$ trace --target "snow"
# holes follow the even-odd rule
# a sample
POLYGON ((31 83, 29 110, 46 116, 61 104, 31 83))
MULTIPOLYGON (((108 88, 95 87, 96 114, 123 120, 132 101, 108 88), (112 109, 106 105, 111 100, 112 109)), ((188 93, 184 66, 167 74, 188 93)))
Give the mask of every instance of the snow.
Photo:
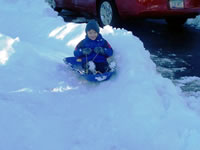
MULTIPOLYGON (((200 150, 200 144, 199 142, 200 136, 199 102, 200 96, 189 96, 184 94, 179 87, 174 85, 171 80, 163 77, 156 70, 156 66, 150 58, 150 53, 144 48, 143 43, 129 32, 123 29, 115 29, 108 26, 100 30, 102 34, 112 46, 115 52, 115 58, 118 63, 118 73, 108 81, 96 84, 88 82, 80 78, 69 69, 61 60, 65 57, 72 56, 75 45, 85 36, 85 28, 86 24, 66 23, 44 2, 40 0, 0 0, 0 101, 0 149, 3 150, 73 150, 131 150, 135 149, 140 150, 200 150)), ((192 78, 187 80, 193 80, 197 78, 192 78)))
POLYGON ((197 17, 193 19, 189 19, 187 20, 187 24, 191 25, 197 28, 198 29, 200 29, 200 15, 198 16, 197 17))

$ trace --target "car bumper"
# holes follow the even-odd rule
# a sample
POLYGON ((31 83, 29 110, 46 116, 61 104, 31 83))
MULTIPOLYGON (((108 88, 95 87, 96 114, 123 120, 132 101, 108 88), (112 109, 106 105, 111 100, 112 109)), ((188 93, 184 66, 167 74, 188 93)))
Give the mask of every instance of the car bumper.
POLYGON ((184 17, 191 18, 196 16, 200 14, 200 7, 196 8, 192 8, 176 9, 170 9, 167 7, 168 8, 160 9, 154 9, 142 11, 137 13, 137 14, 134 12, 124 12, 122 16, 120 17, 125 19, 139 17, 139 18, 143 17, 144 18, 149 18, 149 17, 153 18, 157 18, 174 17, 184 17))

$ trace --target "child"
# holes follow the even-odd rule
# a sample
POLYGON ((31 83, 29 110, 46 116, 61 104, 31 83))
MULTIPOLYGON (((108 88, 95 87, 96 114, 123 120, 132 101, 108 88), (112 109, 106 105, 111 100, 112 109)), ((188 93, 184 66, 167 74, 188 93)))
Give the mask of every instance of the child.
POLYGON ((107 61, 107 58, 113 55, 113 51, 110 45, 109 44, 102 36, 99 32, 99 27, 98 23, 94 20, 92 20, 88 22, 88 23, 85 30, 86 32, 86 38, 79 42, 79 43, 76 47, 74 53, 75 57, 81 59, 83 66, 83 67, 86 71, 86 73, 91 72, 94 74, 98 73, 98 72, 102 73, 106 72, 110 70, 109 65, 107 61))

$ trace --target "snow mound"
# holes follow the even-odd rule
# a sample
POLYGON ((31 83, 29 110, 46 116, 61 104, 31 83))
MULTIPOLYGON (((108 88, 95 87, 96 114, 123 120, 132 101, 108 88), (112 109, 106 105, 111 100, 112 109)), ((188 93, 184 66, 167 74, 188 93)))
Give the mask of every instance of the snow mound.
POLYGON ((194 26, 199 29, 200 29, 200 15, 198 16, 197 16, 193 19, 189 19, 187 20, 187 24, 194 26))
POLYGON ((0 149, 5 150, 22 150, 26 149, 33 150, 56 150, 131 150, 135 149, 140 150, 152 150, 156 149, 169 150, 199 150, 200 126, 199 116, 193 112, 183 103, 184 99, 179 88, 175 87, 169 79, 163 78, 160 74, 156 72, 156 67, 150 58, 149 52, 144 49, 143 43, 129 32, 123 29, 114 29, 108 26, 100 30, 102 35, 107 39, 113 48, 115 53, 115 57, 118 63, 118 70, 117 75, 105 82, 98 84, 87 82, 74 74, 62 61, 63 57, 72 56, 75 45, 85 36, 85 24, 66 23, 44 2, 40 0, 0 0, 0 6, 4 6, 0 11, 0 55, 0 78, 1 82, 0 87, 0 149))

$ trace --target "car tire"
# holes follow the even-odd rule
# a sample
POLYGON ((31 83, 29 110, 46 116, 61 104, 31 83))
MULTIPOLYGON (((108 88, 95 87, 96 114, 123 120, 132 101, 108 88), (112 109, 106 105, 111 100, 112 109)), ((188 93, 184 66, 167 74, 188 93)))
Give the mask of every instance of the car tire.
POLYGON ((165 18, 165 19, 169 26, 180 26, 184 25, 187 20, 187 18, 165 18))
POLYGON ((98 7, 98 17, 100 25, 103 26, 108 25, 115 26, 119 24, 119 17, 117 9, 115 5, 112 0, 101 0, 98 7))

